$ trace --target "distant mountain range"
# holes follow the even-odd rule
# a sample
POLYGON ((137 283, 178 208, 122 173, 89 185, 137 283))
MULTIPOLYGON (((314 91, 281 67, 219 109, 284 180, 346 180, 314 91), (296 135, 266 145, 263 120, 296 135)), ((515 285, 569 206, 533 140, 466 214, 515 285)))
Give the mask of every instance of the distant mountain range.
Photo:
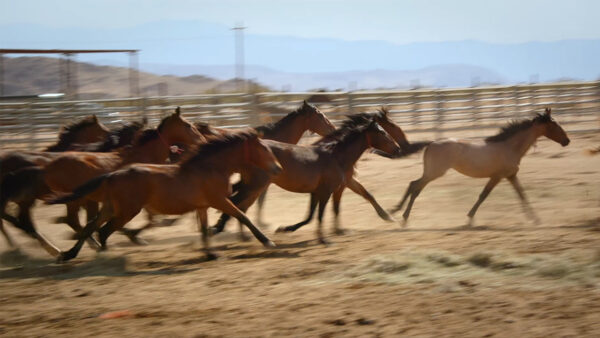
MULTIPOLYGON (((514 44, 496 44, 477 41, 425 42, 400 45, 382 41, 350 41, 335 39, 317 39, 251 34, 245 35, 246 78, 254 79, 274 89, 299 90, 319 88, 338 89, 367 89, 383 87, 405 87, 417 84, 424 86, 460 87, 478 83, 515 83, 533 80, 544 82, 568 78, 584 80, 597 79, 600 74, 600 40, 568 40, 549 42, 533 42, 514 44)), ((227 26, 197 21, 162 21, 133 27, 116 29, 56 28, 32 25, 0 25, 0 43, 3 48, 71 48, 75 49, 106 48, 141 49, 140 66, 142 70, 162 75, 168 74, 180 76, 203 75, 223 80, 232 78, 234 54, 233 32, 227 26)), ((79 55, 78 60, 103 64, 127 66, 127 56, 115 54, 109 57, 105 55, 79 55)))

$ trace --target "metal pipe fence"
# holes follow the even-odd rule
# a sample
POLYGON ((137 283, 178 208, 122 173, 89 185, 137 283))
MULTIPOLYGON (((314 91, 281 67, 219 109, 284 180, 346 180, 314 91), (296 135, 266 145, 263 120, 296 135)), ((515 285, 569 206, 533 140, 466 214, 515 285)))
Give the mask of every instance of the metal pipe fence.
POLYGON ((348 113, 376 110, 383 105, 389 109, 393 119, 408 133, 431 133, 437 138, 446 136, 479 137, 490 134, 489 129, 504 125, 507 120, 527 117, 536 112, 543 112, 544 107, 552 107, 554 115, 569 132, 600 131, 600 81, 564 83, 482 87, 457 89, 428 89, 384 91, 263 93, 247 94, 226 94, 150 97, 77 101, 48 101, 34 100, 0 103, 0 144, 3 149, 39 149, 55 140, 60 126, 87 115, 96 114, 103 123, 110 127, 122 122, 140 120, 145 116, 153 127, 164 116, 180 105, 185 116, 192 121, 202 121, 223 127, 253 126, 275 121, 297 107, 305 99, 314 102, 332 121, 339 121, 348 113))

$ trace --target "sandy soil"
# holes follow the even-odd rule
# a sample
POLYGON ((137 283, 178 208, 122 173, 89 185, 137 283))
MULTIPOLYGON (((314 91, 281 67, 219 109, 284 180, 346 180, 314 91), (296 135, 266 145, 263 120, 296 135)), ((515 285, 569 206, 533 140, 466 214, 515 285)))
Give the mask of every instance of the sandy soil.
MULTIPOLYGON (((562 337, 600 336, 600 156, 585 156, 584 149, 600 145, 600 135, 572 135, 572 144, 566 148, 544 139, 522 161, 520 177, 532 204, 544 224, 537 226, 527 221, 515 193, 507 182, 500 183, 479 210, 476 229, 464 230, 466 214, 485 184, 485 180, 468 178, 452 172, 428 186, 416 202, 408 228, 380 220, 370 205, 348 190, 342 201, 341 223, 349 232, 343 236, 331 236, 332 246, 318 245, 314 239, 314 222, 293 234, 272 234, 276 226, 292 224, 305 216, 309 196, 270 188, 264 217, 270 226, 265 230, 280 247, 272 250, 263 249, 257 241, 238 242, 236 223, 212 241, 221 258, 207 263, 199 251, 199 237, 191 214, 172 227, 156 228, 143 235, 150 245, 133 247, 121 234, 111 237, 109 252, 98 254, 86 247, 72 263, 57 265, 32 241, 11 228, 22 250, 9 252, 5 242, 0 240, 0 336, 137 336, 141 337, 286 336, 437 336, 484 337, 499 336, 562 337), (116 311, 118 318, 106 319, 101 315, 116 311)), ((409 181, 421 176, 421 155, 390 161, 367 153, 359 163, 359 178, 386 209, 396 204, 409 181)), ((66 250, 71 244, 66 226, 51 224, 52 218, 65 212, 59 206, 41 206, 34 212, 41 231, 66 250)), ((334 219, 328 207, 325 226, 330 231, 334 219)), ((137 217, 130 227, 142 225, 143 217, 137 217)))

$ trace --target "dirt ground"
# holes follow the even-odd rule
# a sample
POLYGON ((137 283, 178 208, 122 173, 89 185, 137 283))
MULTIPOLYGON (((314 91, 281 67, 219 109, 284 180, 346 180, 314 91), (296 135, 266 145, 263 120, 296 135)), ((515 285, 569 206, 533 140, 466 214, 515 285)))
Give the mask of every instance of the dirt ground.
MULTIPOLYGON (((519 176, 534 209, 543 222, 537 226, 528 221, 510 184, 502 182, 479 209, 474 230, 465 230, 466 215, 486 182, 451 172, 428 186, 416 201, 407 230, 379 219, 370 205, 352 192, 346 191, 342 203, 341 225, 349 231, 341 236, 330 235, 331 246, 316 244, 314 222, 292 234, 273 234, 275 227, 294 223, 305 217, 309 196, 287 192, 274 187, 269 190, 265 210, 266 232, 279 246, 275 249, 265 249, 256 241, 238 242, 236 222, 213 240, 219 260, 204 261, 193 216, 188 214, 173 227, 154 228, 141 236, 150 243, 146 246, 133 246, 120 234, 109 239, 110 251, 98 254, 85 245, 78 259, 58 266, 34 241, 9 228, 21 247, 20 251, 9 251, 4 240, 0 240, 0 336, 28 336, 227 337, 284 336, 336 337, 341 336, 420 336, 497 337, 600 336, 600 156, 587 156, 583 150, 600 145, 600 134, 571 135, 572 143, 565 148, 544 138, 523 160, 519 176)), ((420 177, 422 162, 420 154, 394 161, 366 154, 358 164, 359 179, 386 209, 397 203, 410 180, 420 177)), ((53 218, 65 212, 60 206, 40 206, 34 214, 41 231, 66 250, 72 243, 66 225, 51 224, 53 218)), ((324 224, 329 234, 334 218, 328 205, 324 224)), ((141 214, 129 227, 140 226, 144 220, 141 214)), ((214 223, 217 214, 209 215, 214 223)), ((254 219, 255 209, 248 213, 254 219)))

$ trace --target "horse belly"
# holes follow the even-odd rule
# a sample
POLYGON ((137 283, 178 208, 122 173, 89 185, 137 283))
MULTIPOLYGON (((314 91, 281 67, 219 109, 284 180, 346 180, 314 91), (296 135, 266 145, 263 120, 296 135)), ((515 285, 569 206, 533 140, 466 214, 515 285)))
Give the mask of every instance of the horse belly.
POLYGON ((197 209, 202 204, 203 197, 200 191, 195 190, 176 181, 168 177, 157 177, 151 184, 151 189, 149 198, 145 206, 149 211, 160 214, 180 215, 197 209))
POLYGON ((460 173, 470 177, 479 178, 491 177, 497 174, 503 166, 501 159, 494 153, 485 151, 481 149, 472 149, 463 152, 454 161, 453 169, 460 173))

